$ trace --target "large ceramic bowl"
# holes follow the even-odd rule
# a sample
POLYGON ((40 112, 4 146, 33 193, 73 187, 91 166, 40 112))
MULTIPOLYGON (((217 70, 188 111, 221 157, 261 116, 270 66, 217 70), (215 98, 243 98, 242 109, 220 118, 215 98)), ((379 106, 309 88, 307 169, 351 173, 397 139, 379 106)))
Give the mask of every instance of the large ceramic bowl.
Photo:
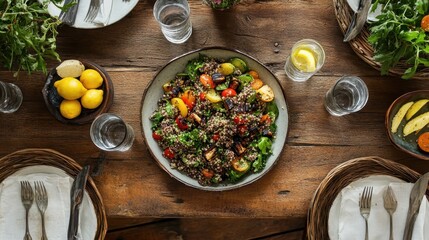
MULTIPOLYGON (((429 153, 424 151, 420 150, 417 144, 417 140, 420 135, 425 132, 429 132, 429 127, 427 126, 415 133, 412 133, 404 137, 403 134, 403 129, 407 121, 405 118, 402 120, 396 133, 392 133, 391 128, 392 124, 392 120, 401 107, 405 104, 411 101, 415 102, 422 99, 429 99, 429 90, 419 90, 417 91, 409 92, 397 98, 391 105, 388 110, 386 114, 385 122, 386 130, 390 140, 393 144, 396 147, 402 151, 407 153, 417 158, 425 160, 429 160, 429 153)), ((417 112, 411 120, 417 116, 425 112, 429 112, 429 101, 417 112)))
POLYGON ((150 83, 144 93, 142 101, 141 117, 141 121, 144 139, 152 155, 160 166, 171 176, 186 185, 199 189, 211 191, 220 191, 233 189, 241 187, 251 183, 259 179, 269 171, 274 166, 284 147, 289 127, 289 119, 287 102, 279 81, 271 71, 256 59, 246 54, 239 51, 216 47, 211 47, 192 51, 181 56, 174 58, 161 69, 150 83), (275 101, 279 110, 279 115, 276 123, 278 127, 275 140, 272 148, 273 154, 268 158, 267 163, 264 169, 258 173, 253 173, 235 183, 227 183, 215 186, 201 186, 198 181, 175 169, 171 169, 169 160, 164 157, 160 148, 157 143, 152 137, 151 122, 149 118, 157 108, 157 102, 163 94, 162 85, 175 78, 176 74, 183 71, 189 60, 196 58, 202 54, 212 57, 223 59, 228 59, 234 57, 239 57, 246 61, 250 69, 256 70, 263 81, 273 89, 275 96, 275 101))

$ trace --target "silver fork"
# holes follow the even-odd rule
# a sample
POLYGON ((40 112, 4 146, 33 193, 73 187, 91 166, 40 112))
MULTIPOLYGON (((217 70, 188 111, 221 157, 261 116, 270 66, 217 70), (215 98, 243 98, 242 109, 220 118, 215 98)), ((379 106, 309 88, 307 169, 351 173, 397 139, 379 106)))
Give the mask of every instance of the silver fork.
POLYGON ((41 240, 48 240, 46 233, 45 226, 44 215, 48 205, 48 195, 46 189, 42 181, 37 181, 34 183, 35 187, 35 200, 42 219, 42 235, 41 240))
POLYGON ((389 185, 387 189, 385 192, 383 197, 384 201, 384 206, 387 212, 389 213, 390 217, 390 240, 393 240, 393 232, 392 234, 393 229, 392 217, 393 213, 396 211, 397 205, 397 201, 394 193, 391 187, 389 185))
POLYGON ((84 21, 89 22, 93 22, 97 15, 100 9, 101 3, 102 0, 91 0, 89 8, 86 16, 84 20, 84 21))
POLYGON ((365 240, 368 240, 368 219, 370 214, 371 206, 371 201, 372 197, 373 187, 368 187, 366 186, 363 191, 359 202, 360 210, 360 212, 362 216, 365 220, 365 240))
POLYGON ((29 232, 28 221, 29 209, 31 208, 33 201, 33 191, 31 186, 29 182, 27 181, 21 181, 21 199, 23 204, 26 211, 26 231, 23 239, 26 240, 32 240, 32 238, 29 232))

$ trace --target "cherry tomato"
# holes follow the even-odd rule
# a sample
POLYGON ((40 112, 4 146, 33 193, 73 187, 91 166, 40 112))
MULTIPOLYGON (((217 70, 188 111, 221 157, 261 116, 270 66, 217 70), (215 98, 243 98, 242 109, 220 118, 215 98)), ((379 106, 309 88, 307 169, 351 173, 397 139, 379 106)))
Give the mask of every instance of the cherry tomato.
POLYGON ((250 165, 247 161, 240 157, 236 158, 235 158, 231 163, 234 170, 241 173, 245 172, 250 169, 250 165))
POLYGON ((215 133, 212 137, 212 138, 214 141, 218 141, 220 137, 221 136, 217 133, 215 133))
POLYGON ((424 31, 429 31, 429 15, 427 15, 423 17, 421 22, 421 26, 424 31))
POLYGON ((231 88, 226 88, 228 89, 223 90, 221 94, 223 98, 224 97, 233 97, 237 95, 236 91, 235 90, 231 88))
POLYGON ((173 159, 175 155, 173 151, 172 151, 169 147, 165 149, 163 154, 166 158, 173 159))
POLYGON ((246 136, 248 133, 248 129, 246 125, 239 125, 237 128, 238 134, 241 136, 246 136))
POLYGON ((188 129, 188 125, 186 124, 185 120, 182 116, 178 116, 175 120, 180 130, 184 130, 188 129))
POLYGON ((211 89, 215 88, 215 85, 213 81, 211 76, 207 74, 202 74, 199 79, 203 86, 208 87, 206 88, 211 88, 211 89))
POLYGON ((187 106, 189 110, 193 110, 192 109, 195 105, 195 101, 196 99, 193 92, 191 90, 187 90, 182 94, 181 98, 187 106))
POLYGON ((241 116, 238 116, 234 117, 233 121, 238 125, 243 124, 244 124, 247 122, 243 119, 239 117, 241 116))
POLYGON ((426 132, 422 134, 418 137, 418 141, 417 142, 420 149, 426 152, 429 152, 429 132, 426 132))
POLYGON ((152 134, 153 140, 154 138, 157 142, 158 141, 162 140, 162 136, 155 132, 153 132, 152 134))
POLYGON ((206 99, 206 94, 203 92, 202 91, 199 95, 200 100, 203 101, 206 99))
POLYGON ((210 179, 214 176, 214 172, 211 170, 207 169, 203 169, 202 172, 203 176, 206 178, 210 179))

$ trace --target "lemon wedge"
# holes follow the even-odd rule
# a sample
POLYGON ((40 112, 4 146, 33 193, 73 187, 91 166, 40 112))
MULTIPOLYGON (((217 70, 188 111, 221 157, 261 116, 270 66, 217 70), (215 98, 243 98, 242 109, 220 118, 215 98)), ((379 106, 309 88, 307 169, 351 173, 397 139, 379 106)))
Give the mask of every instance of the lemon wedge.
POLYGON ((303 72, 312 72, 316 71, 316 60, 314 54, 314 53, 309 50, 303 49, 297 49, 292 55, 292 59, 291 57, 292 62, 296 68, 303 72))
POLYGON ((429 102, 429 99, 421 99, 414 103, 408 110, 406 114, 406 119, 407 121, 411 119, 425 104, 429 102))

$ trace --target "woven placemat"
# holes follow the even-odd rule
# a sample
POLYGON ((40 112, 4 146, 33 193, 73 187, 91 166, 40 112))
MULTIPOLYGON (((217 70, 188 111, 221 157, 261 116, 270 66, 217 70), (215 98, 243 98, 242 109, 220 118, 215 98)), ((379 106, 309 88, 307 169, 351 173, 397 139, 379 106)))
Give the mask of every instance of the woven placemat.
MULTIPOLYGON (((380 70, 380 64, 373 59, 374 50, 367 40, 370 34, 369 29, 369 25, 366 23, 360 34, 353 39, 349 41, 349 43, 356 54, 367 63, 375 69, 380 70)), ((354 13, 352 9, 349 6, 346 0, 333 0, 333 3, 336 17, 343 35, 350 24, 350 22, 354 13)), ((391 75, 398 76, 402 76, 406 69, 407 69, 411 66, 404 62, 399 62, 395 67, 390 69, 389 72, 391 75)), ((428 79, 429 75, 429 68, 420 67, 412 79, 428 79)))
MULTIPOLYGON (((39 165, 45 165, 55 167, 61 169, 74 178, 82 168, 76 161, 56 151, 48 149, 24 149, 7 155, 0 159, 0 183, 9 176, 21 169, 27 167, 39 165)), ((91 177, 88 177, 86 188, 86 190, 93 204, 97 218, 97 231, 94 239, 99 240, 104 240, 107 230, 107 220, 103 202, 100 194, 97 189, 95 184, 91 177)))
POLYGON ((378 157, 374 157, 372 156, 353 159, 343 163, 331 170, 320 184, 314 195, 309 208, 307 219, 307 239, 312 240, 329 239, 328 230, 328 221, 330 209, 335 199, 342 189, 351 183, 359 179, 367 177, 371 175, 385 175, 395 177, 403 180, 406 182, 415 182, 421 175, 405 166, 395 162, 378 157))

